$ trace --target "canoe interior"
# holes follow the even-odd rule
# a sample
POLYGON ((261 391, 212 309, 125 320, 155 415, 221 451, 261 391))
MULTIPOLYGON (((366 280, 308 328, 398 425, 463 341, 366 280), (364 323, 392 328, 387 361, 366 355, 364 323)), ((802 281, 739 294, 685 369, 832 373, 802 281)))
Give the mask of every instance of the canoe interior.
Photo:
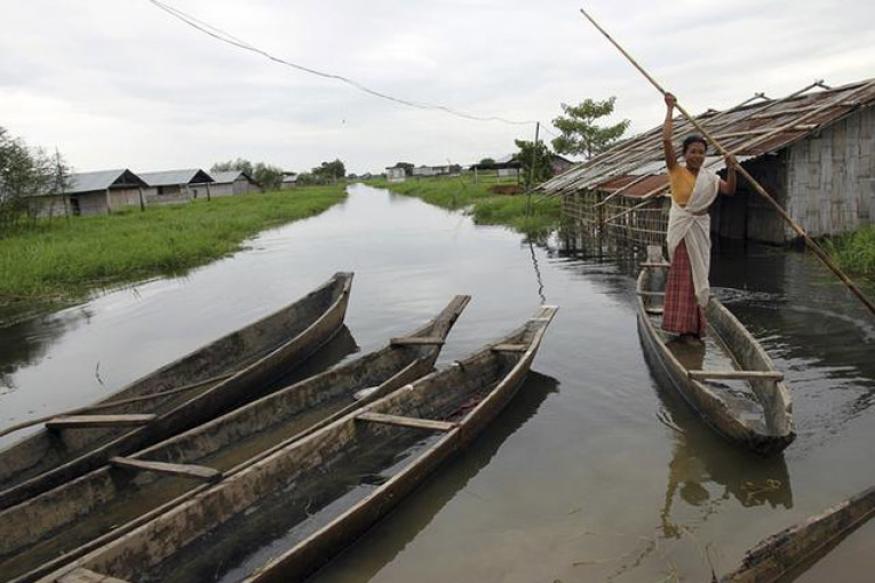
POLYGON ((707 328, 703 344, 689 342, 661 330, 663 296, 647 294, 655 292, 662 293, 665 288, 667 270, 644 268, 638 279, 639 324, 643 333, 650 337, 675 386, 693 406, 701 412, 707 421, 714 423, 716 417, 723 417, 723 422, 716 418, 717 429, 732 438, 747 439, 752 447, 762 449, 761 453, 773 453, 787 446, 794 439, 790 391, 784 383, 759 379, 708 379, 700 381, 689 379, 686 374, 687 370, 775 371, 773 363, 765 352, 737 319, 713 295, 705 309, 707 328))
MULTIPOLYGON (((227 335, 136 381, 99 402, 104 403, 161 392, 257 365, 263 358, 309 329, 332 308, 341 310, 340 322, 345 311, 352 274, 338 273, 329 282, 290 305, 246 327, 227 335)), ((135 431, 129 428, 49 431, 44 429, 0 451, 0 492, 12 489, 28 480, 75 460, 85 453, 135 431)), ((233 380, 209 384, 198 390, 120 406, 101 411, 106 414, 119 413, 166 413, 176 410, 200 396, 233 380)))
POLYGON ((237 581, 268 561, 321 536, 324 529, 333 527, 330 536, 339 536, 340 517, 358 505, 367 505, 377 518, 399 497, 385 494, 384 490, 402 476, 421 476, 427 459, 435 460, 459 446, 468 429, 499 410, 486 404, 501 405, 513 394, 525 376, 547 322, 526 325, 498 344, 531 344, 530 352, 497 352, 488 347, 466 359, 398 389, 366 407, 368 412, 458 423, 458 427, 444 432, 357 420, 358 410, 257 462, 179 506, 67 567, 83 566, 100 573, 132 581, 237 581))
MULTIPOLYGON (((430 372, 440 351, 440 344, 424 345, 391 345, 275 392, 227 414, 131 456, 143 460, 207 466, 231 475, 293 439, 298 439, 351 408, 359 407, 430 372), (377 387, 368 400, 354 399, 355 392, 368 387, 377 387)), ((119 535, 119 527, 181 497, 207 488, 197 480, 105 467, 0 513, 0 581, 50 567, 45 564, 64 552, 67 561, 83 554, 82 546, 102 536, 119 535), (19 526, 26 519, 26 527, 19 526)), ((445 338, 469 300, 469 296, 456 296, 435 319, 406 336, 445 338)))

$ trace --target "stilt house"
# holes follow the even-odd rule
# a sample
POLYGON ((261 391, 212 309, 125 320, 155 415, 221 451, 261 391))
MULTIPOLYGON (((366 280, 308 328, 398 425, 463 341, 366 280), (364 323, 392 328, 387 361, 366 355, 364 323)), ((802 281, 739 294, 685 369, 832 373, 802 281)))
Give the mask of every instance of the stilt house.
MULTIPOLYGON (((875 107, 875 78, 831 89, 820 81, 782 98, 772 100, 761 94, 725 111, 708 110, 697 119, 788 212, 811 236, 836 235, 875 221, 875 107)), ((664 240, 670 203, 668 179, 662 151, 660 126, 629 139, 539 186, 547 196, 561 196, 563 214, 582 230, 599 230, 638 245, 655 244, 664 240)), ((749 239, 782 245, 797 237, 771 206, 740 177, 735 197, 721 196, 712 208, 712 234, 735 239, 749 239)), ((680 155, 680 142, 695 130, 685 119, 674 120, 675 147, 680 155)), ((723 160, 710 146, 705 166, 726 175, 723 160)))

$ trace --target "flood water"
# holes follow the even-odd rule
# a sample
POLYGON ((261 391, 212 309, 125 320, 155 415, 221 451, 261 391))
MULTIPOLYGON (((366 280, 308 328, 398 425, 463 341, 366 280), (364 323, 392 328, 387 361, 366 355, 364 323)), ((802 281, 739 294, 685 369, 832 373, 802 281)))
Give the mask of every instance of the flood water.
MULTIPOLYGON (((432 317, 456 293, 474 297, 450 335, 438 365, 457 360, 522 323, 542 302, 560 305, 528 380, 517 397, 468 450, 434 474, 392 513, 312 579, 320 583, 437 581, 530 582, 614 581, 618 582, 703 581, 733 569, 745 550, 766 536, 875 484, 872 445, 875 433, 875 324, 853 297, 811 257, 779 249, 735 244, 717 247, 711 278, 716 293, 769 352, 792 390, 798 438, 779 458, 761 459, 716 437, 674 394, 658 386, 644 359, 636 328, 634 262, 553 236, 537 246, 503 227, 476 227, 468 217, 379 189, 354 184, 348 200, 317 217, 266 232, 250 241, 246 250, 178 278, 154 280, 112 292, 58 312, 20 318, 0 329, 0 426, 86 404, 186 352, 287 304, 341 270, 356 272, 346 323, 361 352, 375 349, 432 317)), ((842 562, 842 581, 868 580, 875 529, 860 530, 842 562)))

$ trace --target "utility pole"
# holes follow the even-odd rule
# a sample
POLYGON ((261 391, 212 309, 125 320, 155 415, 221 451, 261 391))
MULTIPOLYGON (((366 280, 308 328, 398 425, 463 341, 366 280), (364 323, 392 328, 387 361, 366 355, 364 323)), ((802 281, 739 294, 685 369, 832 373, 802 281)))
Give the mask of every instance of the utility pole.
POLYGON ((540 124, 538 120, 536 124, 534 141, 532 153, 532 157, 529 180, 526 208, 526 214, 527 216, 531 215, 532 208, 531 195, 534 183, 534 177, 537 158, 537 149, 539 138, 539 128, 540 124))

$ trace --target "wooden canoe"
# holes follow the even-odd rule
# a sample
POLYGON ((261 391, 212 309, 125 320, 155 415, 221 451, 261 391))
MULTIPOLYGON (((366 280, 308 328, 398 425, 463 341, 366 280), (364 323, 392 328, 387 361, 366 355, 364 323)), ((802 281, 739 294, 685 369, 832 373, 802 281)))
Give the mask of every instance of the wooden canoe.
POLYGON ((386 513, 442 462, 469 443, 501 410, 521 386, 556 307, 543 307, 525 325, 504 339, 451 366, 398 389, 388 395, 275 452, 140 527, 42 579, 69 583, 79 576, 115 577, 124 581, 200 581, 204 580, 299 581, 337 553, 386 513))
POLYGON ((799 524, 787 528, 765 539, 746 553, 741 565, 733 572, 721 578, 721 583, 772 583, 792 581, 838 545, 845 538, 875 515, 875 486, 799 524))
POLYGON ((434 320, 407 336, 393 339, 388 346, 282 389, 124 459, 113 458, 112 463, 15 506, 0 512, 0 581, 31 581, 118 537, 209 487, 211 483, 239 472, 246 467, 343 416, 431 372, 447 335, 471 297, 456 295, 434 320), (355 398, 358 391, 371 387, 364 397, 355 398))
POLYGON ((351 273, 337 273, 326 283, 296 302, 246 327, 227 335, 132 383, 96 405, 143 397, 185 386, 200 385, 197 389, 129 403, 100 411, 100 415, 86 415, 84 425, 81 419, 58 419, 36 433, 0 451, 0 509, 6 508, 75 478, 106 463, 110 457, 130 453, 204 422, 258 396, 252 389, 266 386, 301 363, 332 338, 343 324, 353 277, 351 273), (133 426, 123 423, 135 415, 146 422, 133 426), (105 425, 106 417, 115 417, 117 424, 105 425))
POLYGON ((667 264, 650 258, 640 273, 637 283, 638 328, 644 350, 650 355, 648 361, 660 377, 667 378, 677 391, 709 425, 730 440, 763 455, 775 454, 788 446, 795 439, 790 392, 766 352, 737 319, 712 295, 706 308, 707 336, 705 345, 690 344, 674 338, 661 329, 662 300, 667 274, 667 264))

